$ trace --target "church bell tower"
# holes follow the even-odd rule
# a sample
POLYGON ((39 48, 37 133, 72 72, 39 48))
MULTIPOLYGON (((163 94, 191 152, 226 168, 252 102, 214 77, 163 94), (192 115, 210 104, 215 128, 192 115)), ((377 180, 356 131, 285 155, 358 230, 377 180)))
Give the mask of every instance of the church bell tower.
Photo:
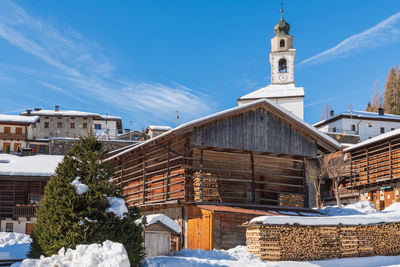
POLYGON ((304 91, 303 87, 296 87, 294 79, 294 65, 296 53, 296 49, 293 48, 293 36, 289 35, 290 25, 284 20, 283 13, 283 8, 281 8, 281 16, 280 20, 274 27, 275 36, 271 38, 271 51, 269 55, 269 59, 271 70, 271 84, 243 96, 237 100, 239 106, 261 99, 267 99, 277 104, 302 119, 304 115, 304 91))

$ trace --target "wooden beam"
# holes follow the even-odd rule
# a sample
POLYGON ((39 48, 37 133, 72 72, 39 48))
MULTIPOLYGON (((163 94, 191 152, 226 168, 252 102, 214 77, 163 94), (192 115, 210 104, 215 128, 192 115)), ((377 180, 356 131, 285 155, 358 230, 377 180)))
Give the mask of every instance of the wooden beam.
POLYGON ((256 199, 255 182, 255 175, 254 160, 254 156, 252 151, 250 154, 251 170, 252 179, 251 184, 252 200, 253 203, 256 203, 256 199))
POLYGON ((393 171, 392 168, 392 143, 393 142, 389 141, 389 162, 390 174, 390 178, 392 178, 393 171))
POLYGON ((203 180, 204 176, 203 163, 203 150, 201 147, 200 152, 200 180, 201 178, 200 183, 200 199, 202 203, 203 201, 203 180))
POLYGON ((143 204, 146 203, 146 199, 147 191, 146 193, 147 186, 146 181, 147 183, 146 172, 146 161, 144 156, 143 159, 143 200, 143 204))
POLYGON ((367 183, 369 183, 369 159, 368 148, 366 148, 366 165, 367 179, 367 183))
POLYGON ((169 198, 170 188, 170 155, 171 157, 170 153, 170 149, 168 147, 167 164, 167 177, 166 181, 167 185, 166 191, 167 189, 166 196, 166 200, 170 199, 169 198))

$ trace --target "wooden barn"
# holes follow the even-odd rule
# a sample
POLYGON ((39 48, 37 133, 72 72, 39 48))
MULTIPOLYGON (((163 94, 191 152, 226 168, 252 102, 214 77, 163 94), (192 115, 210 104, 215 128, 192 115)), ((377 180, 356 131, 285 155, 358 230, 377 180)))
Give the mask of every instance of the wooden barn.
POLYGON ((344 181, 344 189, 358 193, 358 200, 368 200, 374 204, 377 209, 381 210, 395 202, 400 201, 399 193, 400 183, 400 129, 398 129, 362 142, 344 150, 350 156, 350 177, 344 181))
POLYGON ((240 244, 245 245, 245 229, 239 225, 259 215, 311 212, 308 208, 308 188, 306 178, 306 161, 313 158, 318 154, 337 151, 339 145, 332 139, 287 111, 268 100, 259 100, 246 105, 226 110, 182 125, 134 147, 130 147, 104 160, 113 162, 115 169, 114 183, 123 185, 128 204, 138 206, 143 214, 162 213, 178 221, 182 228, 183 247, 194 249, 230 248, 240 244))

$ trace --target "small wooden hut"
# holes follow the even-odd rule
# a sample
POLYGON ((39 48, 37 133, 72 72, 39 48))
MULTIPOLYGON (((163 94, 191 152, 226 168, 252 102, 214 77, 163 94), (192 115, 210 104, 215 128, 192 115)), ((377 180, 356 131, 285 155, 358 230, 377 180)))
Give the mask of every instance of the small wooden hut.
POLYGON ((185 124, 144 142, 137 146, 128 148, 105 159, 115 164, 115 173, 114 182, 123 186, 128 204, 140 207, 142 214, 162 213, 179 222, 182 228, 184 247, 194 249, 230 248, 245 243, 245 229, 240 225, 251 218, 272 212, 276 214, 280 212, 308 211, 308 188, 306 178, 306 161, 315 157, 319 154, 336 151, 340 145, 334 140, 272 102, 264 99, 220 112, 185 124))

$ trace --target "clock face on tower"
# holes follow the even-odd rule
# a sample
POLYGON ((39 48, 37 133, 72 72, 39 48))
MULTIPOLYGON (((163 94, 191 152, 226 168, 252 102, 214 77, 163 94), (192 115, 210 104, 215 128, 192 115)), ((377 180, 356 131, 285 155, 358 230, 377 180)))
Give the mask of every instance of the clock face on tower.
POLYGON ((283 82, 287 81, 288 77, 287 74, 280 74, 279 76, 279 80, 283 82))

